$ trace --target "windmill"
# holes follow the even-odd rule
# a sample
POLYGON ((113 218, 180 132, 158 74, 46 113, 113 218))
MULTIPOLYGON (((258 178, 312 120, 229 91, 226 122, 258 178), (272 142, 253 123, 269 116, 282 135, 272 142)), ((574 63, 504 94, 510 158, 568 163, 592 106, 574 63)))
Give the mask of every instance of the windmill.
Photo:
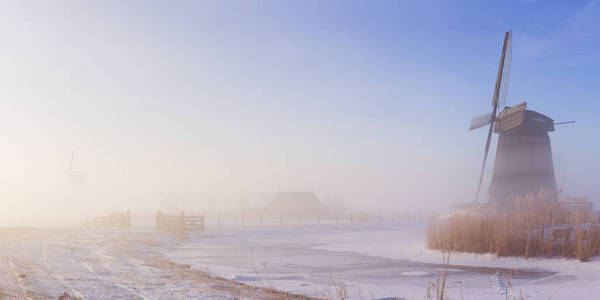
POLYGON ((69 165, 69 169, 65 174, 67 177, 71 186, 75 188, 80 190, 84 188, 86 179, 86 176, 83 172, 77 171, 73 169, 74 163, 74 152, 72 152, 70 161, 69 165))
POLYGON ((473 117, 469 130, 472 130, 489 125, 483 160, 475 200, 476 204, 480 192, 493 131, 499 135, 493 174, 489 189, 489 203, 494 206, 502 206, 509 196, 538 192, 542 188, 553 193, 557 191, 549 136, 548 132, 554 131, 554 120, 540 113, 526 109, 526 102, 511 107, 505 106, 510 71, 512 48, 512 31, 507 31, 505 35, 503 46, 492 103, 492 112, 487 114, 473 117))

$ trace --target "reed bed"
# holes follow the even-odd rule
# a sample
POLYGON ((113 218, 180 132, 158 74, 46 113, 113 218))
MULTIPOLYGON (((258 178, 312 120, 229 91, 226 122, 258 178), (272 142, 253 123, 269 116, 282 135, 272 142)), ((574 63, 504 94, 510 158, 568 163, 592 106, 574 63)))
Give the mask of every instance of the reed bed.
POLYGON ((588 261, 591 257, 600 255, 600 230, 598 226, 598 215, 589 210, 569 208, 562 205, 546 192, 540 191, 539 193, 510 198, 504 207, 472 210, 468 212, 452 214, 448 219, 431 222, 428 232, 428 248, 452 251, 478 253, 491 253, 499 256, 546 257, 560 256, 570 258, 576 257, 581 261, 588 261))

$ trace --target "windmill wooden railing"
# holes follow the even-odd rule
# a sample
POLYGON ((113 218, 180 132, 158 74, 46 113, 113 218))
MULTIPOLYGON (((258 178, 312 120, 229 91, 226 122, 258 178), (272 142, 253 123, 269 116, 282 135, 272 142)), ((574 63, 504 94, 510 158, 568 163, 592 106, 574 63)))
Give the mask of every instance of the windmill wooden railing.
POLYGON ((128 210, 124 212, 114 212, 108 215, 90 219, 85 221, 84 224, 85 227, 131 227, 131 220, 130 211, 128 210))
POLYGON ((168 232, 174 234, 180 238, 188 238, 188 232, 199 231, 204 230, 204 215, 197 216, 197 215, 186 216, 182 211, 181 215, 169 215, 158 212, 156 215, 156 230, 164 232, 168 232))

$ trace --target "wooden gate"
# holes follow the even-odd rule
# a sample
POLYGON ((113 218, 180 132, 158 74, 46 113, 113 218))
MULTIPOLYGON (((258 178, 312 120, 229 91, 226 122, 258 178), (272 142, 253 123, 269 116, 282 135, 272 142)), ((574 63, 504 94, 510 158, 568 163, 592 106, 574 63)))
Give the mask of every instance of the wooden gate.
POLYGON ((188 232, 199 231, 204 230, 204 215, 196 216, 186 216, 182 211, 181 215, 169 215, 158 212, 156 215, 156 230, 164 232, 168 232, 176 235, 181 238, 188 238, 188 232))

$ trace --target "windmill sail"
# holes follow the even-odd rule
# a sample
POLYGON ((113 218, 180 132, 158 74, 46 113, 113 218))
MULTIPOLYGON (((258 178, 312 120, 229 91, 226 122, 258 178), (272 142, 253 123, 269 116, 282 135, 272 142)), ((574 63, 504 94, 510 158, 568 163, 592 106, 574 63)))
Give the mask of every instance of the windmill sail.
POLYGON ((491 123, 492 117, 492 113, 487 113, 485 114, 484 114, 472 117, 471 124, 468 131, 473 130, 482 127, 491 123))
POLYGON ((504 61, 502 69, 502 74, 501 79, 500 90, 498 94, 498 97, 496 101, 498 109, 499 110, 506 106, 506 97, 507 93, 511 67, 512 57, 512 29, 506 33, 508 33, 508 40, 506 43, 506 48, 504 57, 504 61))
MULTIPOLYGON (((498 101, 502 88, 503 78, 505 74, 506 57, 507 49, 511 43, 510 41, 511 37, 511 31, 507 31, 505 35, 498 73, 492 103, 492 110, 489 129, 485 147, 484 156, 481 169, 480 174, 477 190, 475 197, 475 202, 478 202, 478 197, 483 179, 484 172, 490 145, 492 133, 494 126, 494 122, 496 118, 496 114, 498 107, 498 101)), ((508 79, 506 79, 505 84, 506 86, 508 83, 508 79)))

